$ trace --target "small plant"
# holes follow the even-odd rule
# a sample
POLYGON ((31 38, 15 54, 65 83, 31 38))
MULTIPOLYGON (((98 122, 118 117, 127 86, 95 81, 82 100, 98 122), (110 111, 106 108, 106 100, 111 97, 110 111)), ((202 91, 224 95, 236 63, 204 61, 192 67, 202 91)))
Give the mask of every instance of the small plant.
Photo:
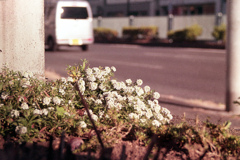
POLYGON ((94 31, 94 37, 95 41, 103 42, 105 41, 109 41, 116 40, 118 37, 118 32, 114 30, 106 28, 95 28, 94 31))
POLYGON ((202 33, 202 29, 199 25, 195 24, 196 25, 193 25, 184 29, 173 31, 173 30, 168 32, 168 38, 173 40, 174 41, 192 41, 196 40, 197 36, 200 36, 202 33))
POLYGON ((152 39, 157 37, 158 33, 158 27, 154 26, 151 26, 147 27, 124 27, 122 33, 123 33, 123 37, 127 38, 128 39, 134 40, 139 39, 152 39))
POLYGON ((212 34, 212 35, 215 39, 216 40, 226 41, 226 25, 223 24, 219 26, 215 26, 213 31, 212 34))

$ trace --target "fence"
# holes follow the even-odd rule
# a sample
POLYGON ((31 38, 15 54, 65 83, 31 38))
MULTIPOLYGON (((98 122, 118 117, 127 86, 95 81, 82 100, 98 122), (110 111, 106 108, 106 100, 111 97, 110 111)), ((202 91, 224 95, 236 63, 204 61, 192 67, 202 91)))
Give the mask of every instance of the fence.
POLYGON ((101 27, 107 28, 115 30, 119 33, 119 37, 123 36, 122 35, 122 28, 128 26, 157 26, 158 28, 159 38, 166 38, 168 30, 172 29, 173 30, 181 29, 192 25, 197 24, 201 26, 203 30, 202 35, 198 37, 198 40, 213 40, 212 33, 214 26, 221 24, 226 24, 226 15, 224 15, 218 14, 217 16, 213 15, 205 15, 183 16, 166 16, 144 17, 132 17, 134 16, 126 17, 110 17, 112 18, 106 17, 102 17, 94 18, 93 22, 93 26, 94 28, 101 27))

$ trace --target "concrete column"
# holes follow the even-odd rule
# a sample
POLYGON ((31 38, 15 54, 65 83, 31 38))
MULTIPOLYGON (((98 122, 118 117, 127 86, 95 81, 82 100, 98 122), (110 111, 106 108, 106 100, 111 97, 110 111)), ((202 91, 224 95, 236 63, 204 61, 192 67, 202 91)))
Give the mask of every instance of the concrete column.
POLYGON ((36 74, 40 77, 44 77, 45 64, 44 47, 44 0, 0 0, 0 51, 0 70, 5 65, 9 68, 16 71, 30 71, 36 74))
POLYGON ((240 0, 227 0, 227 52, 227 77, 226 98, 226 110, 235 114, 240 114, 240 106, 233 103, 235 101, 240 97, 240 27, 239 29, 240 23, 240 9, 239 11, 240 5, 240 0))

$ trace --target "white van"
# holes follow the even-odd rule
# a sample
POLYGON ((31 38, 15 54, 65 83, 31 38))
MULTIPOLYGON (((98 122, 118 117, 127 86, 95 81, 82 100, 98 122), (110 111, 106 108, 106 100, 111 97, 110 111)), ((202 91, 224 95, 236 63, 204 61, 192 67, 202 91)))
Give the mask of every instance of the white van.
POLYGON ((51 51, 54 51, 58 49, 58 46, 81 46, 82 50, 84 51, 88 50, 88 45, 94 43, 93 29, 92 20, 93 22, 91 7, 87 1, 69 1, 65 0, 65 1, 61 0, 56 2, 52 2, 52 3, 47 0, 45 0, 45 12, 45 48, 51 51))

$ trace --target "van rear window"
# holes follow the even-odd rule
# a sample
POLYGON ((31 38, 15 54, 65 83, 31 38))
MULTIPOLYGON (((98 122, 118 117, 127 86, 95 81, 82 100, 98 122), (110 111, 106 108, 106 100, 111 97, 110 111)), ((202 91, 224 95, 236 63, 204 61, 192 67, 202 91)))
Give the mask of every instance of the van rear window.
POLYGON ((64 19, 86 19, 88 18, 88 14, 87 9, 86 7, 62 7, 63 11, 62 15, 61 13, 61 18, 64 19))

